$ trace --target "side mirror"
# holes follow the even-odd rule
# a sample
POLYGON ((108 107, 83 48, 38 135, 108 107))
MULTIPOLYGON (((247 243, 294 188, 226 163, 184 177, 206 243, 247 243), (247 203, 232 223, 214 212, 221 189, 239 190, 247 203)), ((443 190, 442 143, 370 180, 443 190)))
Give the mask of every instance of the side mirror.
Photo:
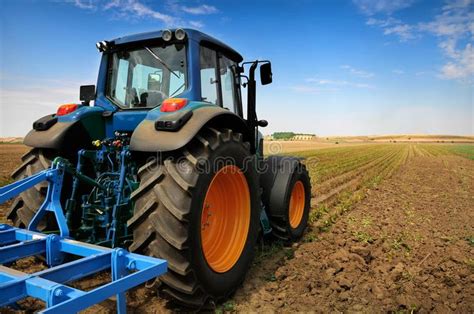
POLYGON ((266 120, 258 120, 257 123, 258 126, 263 127, 267 127, 268 125, 268 121, 266 120))
POLYGON ((80 86, 80 100, 84 102, 87 106, 88 105, 90 101, 94 100, 96 96, 95 87, 95 85, 82 85, 84 86, 80 86))
POLYGON ((266 85, 272 83, 272 73, 271 64, 269 61, 268 63, 262 64, 260 67, 260 75, 261 83, 262 85, 266 85))

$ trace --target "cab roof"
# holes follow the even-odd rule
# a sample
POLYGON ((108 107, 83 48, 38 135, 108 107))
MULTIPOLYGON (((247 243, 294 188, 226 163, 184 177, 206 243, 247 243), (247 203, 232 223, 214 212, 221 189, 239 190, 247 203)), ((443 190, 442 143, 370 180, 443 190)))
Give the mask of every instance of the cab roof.
MULTIPOLYGON (((199 31, 193 29, 189 29, 185 28, 184 30, 186 33, 188 38, 195 41, 199 43, 204 42, 211 45, 219 48, 225 52, 229 58, 236 62, 241 62, 243 59, 239 53, 229 46, 213 37, 199 31)), ((162 30, 157 30, 159 31, 154 31, 129 35, 117 38, 113 40, 114 44, 119 45, 132 43, 140 41, 144 41, 162 37, 162 30)), ((174 33, 175 29, 169 29, 174 33)))

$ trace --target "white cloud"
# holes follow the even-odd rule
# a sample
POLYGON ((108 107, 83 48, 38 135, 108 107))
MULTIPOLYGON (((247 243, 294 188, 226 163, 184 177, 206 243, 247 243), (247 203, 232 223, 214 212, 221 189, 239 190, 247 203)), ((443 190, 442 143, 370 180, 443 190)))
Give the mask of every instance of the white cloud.
POLYGON ((400 39, 400 41, 407 41, 407 40, 415 38, 413 34, 413 27, 407 24, 399 24, 394 26, 385 28, 384 31, 384 35, 390 35, 394 34, 398 36, 400 39))
POLYGON ((306 84, 297 85, 292 87, 293 91, 304 93, 311 93, 332 92, 339 91, 343 87, 347 88, 354 87, 352 88, 368 89, 372 89, 376 87, 374 85, 362 83, 343 80, 322 79, 314 78, 308 78, 305 80, 306 84))
POLYGON ((175 17, 157 11, 142 3, 137 0, 113 0, 104 4, 103 7, 104 10, 115 10, 122 15, 131 14, 135 17, 151 18, 156 19, 161 21, 167 25, 174 25, 178 24, 179 20, 175 17))
POLYGON ((200 21, 189 21, 189 25, 195 28, 199 29, 204 27, 204 24, 200 21))
MULTIPOLYGON (((411 25, 389 16, 394 11, 386 10, 372 10, 370 15, 378 13, 385 13, 387 16, 381 19, 372 17, 368 18, 366 25, 382 28, 384 35, 396 35, 402 42, 421 37, 422 34, 430 34, 439 38, 439 47, 447 59, 445 64, 441 67, 438 76, 446 79, 473 80, 474 72, 473 50, 474 40, 474 0, 454 0, 445 5, 440 9, 440 13, 434 17, 431 21, 411 25)), ((377 7, 378 1, 362 1, 354 1, 360 8, 362 4, 372 8, 377 7), (369 6, 368 2, 373 3, 369 6)), ((402 9, 401 2, 396 1, 391 4, 402 9)), ((379 6, 384 6, 379 3, 379 6)))
POLYGON ((366 23, 367 25, 372 26, 377 26, 383 30, 384 35, 397 35, 402 42, 411 39, 416 38, 416 35, 413 33, 417 30, 412 26, 404 23, 400 20, 392 17, 387 17, 389 18, 383 19, 369 18, 366 23))
POLYGON ((373 25, 385 28, 386 27, 387 27, 401 23, 401 21, 392 17, 388 17, 387 19, 379 19, 371 17, 366 21, 366 25, 370 25, 371 26, 373 25))
POLYGON ((410 7, 414 2, 414 0, 353 0, 354 4, 366 15, 373 15, 378 13, 391 14, 397 11, 410 7))
POLYGON ((375 87, 375 86, 371 84, 361 83, 351 83, 351 85, 357 88, 370 89, 374 89, 375 87))
POLYGON ((473 47, 474 35, 474 0, 458 0, 443 6, 440 14, 435 17, 433 21, 419 24, 419 29, 440 38, 439 46, 448 60, 446 64, 440 69, 440 77, 447 79, 451 79, 472 80, 474 75, 474 51, 473 47))
POLYGON ((320 79, 313 78, 310 78, 306 79, 306 82, 311 83, 313 83, 321 85, 346 85, 349 83, 346 81, 338 80, 320 79))
POLYGON ((392 70, 393 73, 399 75, 401 75, 405 73, 405 71, 399 69, 396 69, 392 70))
POLYGON ((189 14, 202 15, 213 14, 218 12, 218 10, 216 7, 209 5, 204 4, 199 6, 194 7, 190 7, 184 6, 181 7, 183 11, 189 13, 189 14))
POLYGON ((298 85, 290 87, 292 90, 299 93, 314 94, 318 94, 324 92, 334 92, 340 90, 337 88, 323 88, 315 86, 309 85, 298 85))
POLYGON ((103 9, 106 10, 113 8, 119 7, 122 1, 123 0, 111 0, 103 6, 103 9))
POLYGON ((371 78, 375 76, 375 74, 370 72, 365 71, 358 69, 355 68, 349 65, 340 65, 341 69, 344 69, 348 71, 352 74, 359 77, 364 78, 371 78))
POLYGON ((441 70, 441 77, 447 79, 461 79, 474 80, 474 49, 471 43, 468 43, 463 50, 456 51, 456 57, 443 66, 441 70))
POLYGON ((66 0, 67 2, 72 4, 81 9, 95 10, 100 9, 107 11, 110 11, 111 14, 120 18, 125 18, 134 19, 138 17, 141 18, 149 18, 161 21, 167 26, 184 26, 188 25, 195 28, 203 28, 204 24, 200 21, 193 20, 189 21, 182 18, 182 14, 201 15, 205 15, 219 12, 215 6, 203 4, 198 6, 181 6, 176 0, 168 0, 165 6, 167 12, 173 12, 173 14, 168 14, 154 9, 150 6, 143 3, 139 0, 66 0))
POLYGON ((92 0, 72 0, 73 4, 78 7, 82 9, 88 9, 93 10, 97 8, 96 6, 96 2, 92 0))

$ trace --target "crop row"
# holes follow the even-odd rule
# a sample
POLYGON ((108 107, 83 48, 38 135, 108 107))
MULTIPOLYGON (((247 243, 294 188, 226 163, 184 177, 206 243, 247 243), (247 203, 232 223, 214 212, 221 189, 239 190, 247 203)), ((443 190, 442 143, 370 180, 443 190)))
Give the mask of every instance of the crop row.
POLYGON ((316 200, 316 205, 311 214, 311 220, 314 224, 313 227, 324 228, 333 223, 338 216, 350 208, 354 202, 358 201, 365 196, 367 190, 375 186, 385 178, 391 175, 398 169, 401 164, 405 163, 408 158, 410 150, 410 145, 392 145, 390 149, 384 151, 384 155, 374 159, 357 169, 345 173, 336 177, 336 180, 332 179, 322 183, 320 188, 316 187, 316 193, 320 195, 313 199, 313 204, 316 200))

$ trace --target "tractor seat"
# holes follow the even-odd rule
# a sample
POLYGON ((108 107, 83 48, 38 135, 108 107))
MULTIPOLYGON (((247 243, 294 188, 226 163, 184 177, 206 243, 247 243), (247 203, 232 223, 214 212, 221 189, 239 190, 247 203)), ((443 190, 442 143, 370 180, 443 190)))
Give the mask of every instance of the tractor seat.
POLYGON ((162 103, 166 98, 168 98, 166 94, 160 91, 147 91, 149 92, 145 92, 140 95, 140 102, 143 106, 148 107, 155 107, 162 103))

